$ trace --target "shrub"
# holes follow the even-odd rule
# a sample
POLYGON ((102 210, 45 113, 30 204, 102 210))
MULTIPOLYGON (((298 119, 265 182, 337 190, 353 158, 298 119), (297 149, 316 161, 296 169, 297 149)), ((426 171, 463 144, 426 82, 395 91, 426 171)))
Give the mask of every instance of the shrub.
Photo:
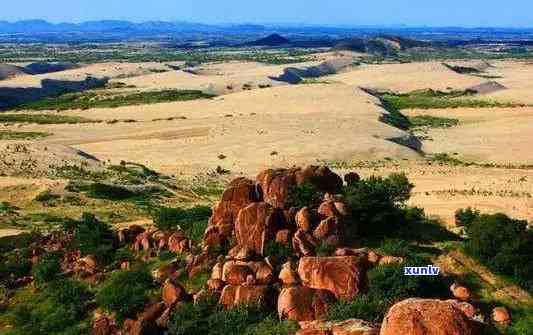
POLYGON ((6 280, 12 275, 16 278, 18 278, 29 275, 31 271, 31 262, 28 255, 23 252, 15 251, 8 253, 0 254, 0 280, 6 280))
POLYGON ((207 222, 212 213, 211 209, 206 206, 196 206, 188 209, 178 208, 171 208, 163 207, 161 208, 153 214, 153 219, 156 226, 162 230, 170 230, 175 229, 179 226, 184 230, 193 241, 200 241, 207 226, 207 222))
POLYGON ((406 223, 403 213, 400 206, 409 199, 413 186, 404 174, 392 174, 386 178, 372 176, 372 177, 362 180, 356 184, 345 187, 344 192, 345 200, 351 211, 353 223, 346 225, 348 230, 345 235, 349 238, 355 238, 359 233, 369 236, 382 235, 395 229, 406 223))
POLYGON ((14 326, 13 335, 23 335, 27 334, 38 335, 42 335, 55 334, 60 335, 73 334, 83 334, 88 332, 87 325, 83 324, 82 320, 86 318, 87 311, 86 304, 90 299, 91 295, 86 286, 82 283, 71 280, 63 280, 50 283, 43 291, 20 303, 15 306, 10 314, 12 322, 14 326))
POLYGON ((112 200, 116 201, 129 199, 135 197, 136 194, 123 187, 114 185, 110 185, 101 183, 94 183, 89 185, 87 191, 87 195, 92 198, 101 199, 112 200))
POLYGON ((467 251, 490 268, 504 275, 509 276, 526 289, 533 291, 533 232, 528 230, 526 221, 512 219, 504 214, 496 214, 492 215, 481 215, 471 222, 467 227, 467 232, 470 238, 466 247, 467 251))
POLYGON ((227 310, 220 309, 208 317, 207 322, 209 329, 209 335, 228 335, 241 334, 252 324, 262 321, 267 316, 259 307, 240 305, 227 310))
POLYGON ((290 188, 287 197, 286 204, 286 208, 295 207, 299 208, 307 206, 308 207, 317 207, 322 201, 324 197, 324 193, 311 183, 304 183, 304 184, 290 188))
POLYGON ((405 257, 409 252, 409 244, 407 241, 400 239, 396 239, 392 238, 394 239, 385 239, 381 244, 379 248, 379 249, 383 254, 395 256, 405 257))
POLYGON ((102 262, 108 262, 111 258, 115 243, 114 236, 109 226, 103 222, 99 221, 93 214, 87 213, 83 213, 80 221, 74 221, 72 220, 65 223, 65 228, 73 232, 73 238, 72 247, 79 250, 84 255, 94 255, 102 262))
POLYGON ((56 278, 56 277, 61 271, 61 254, 56 252, 52 253, 48 253, 43 256, 37 264, 33 267, 32 272, 34 278, 36 282, 41 284, 48 282, 56 278))
POLYGON ((388 305, 385 301, 375 296, 367 294, 357 296, 354 300, 340 300, 331 305, 328 310, 327 319, 333 321, 337 321, 355 318, 378 323, 386 312, 388 305))
POLYGON ((270 316, 258 323, 250 325, 246 330, 244 334, 247 335, 286 335, 295 334, 299 327, 297 323, 293 321, 279 321, 276 317, 270 316))
POLYGON ((96 295, 96 302, 106 310, 111 313, 116 312, 119 319, 122 320, 126 317, 132 315, 140 309, 148 300, 150 292, 155 286, 151 275, 147 269, 143 267, 139 267, 126 271, 121 271, 114 273, 103 283, 101 288, 96 295))
POLYGON ((169 334, 174 335, 182 335, 209 334, 209 328, 206 320, 217 307, 217 300, 211 297, 200 299, 197 303, 187 303, 180 306, 173 314, 169 326, 169 334))
POLYGON ((264 250, 265 257, 272 257, 280 261, 281 262, 285 261, 291 255, 292 251, 290 247, 284 245, 273 240, 271 240, 266 243, 265 248, 265 252, 264 250))
POLYGON ((473 222, 480 216, 480 212, 477 210, 473 209, 469 207, 465 209, 460 209, 455 212, 455 221, 457 226, 468 226, 473 222))

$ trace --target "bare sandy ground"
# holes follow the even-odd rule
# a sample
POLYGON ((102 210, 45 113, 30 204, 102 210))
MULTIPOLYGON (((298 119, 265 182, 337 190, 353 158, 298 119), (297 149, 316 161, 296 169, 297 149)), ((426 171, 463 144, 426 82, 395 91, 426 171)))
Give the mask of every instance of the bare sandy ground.
POLYGON ((387 139, 410 136, 405 132, 379 121, 379 117, 386 111, 379 107, 375 98, 358 89, 345 85, 316 84, 312 85, 285 86, 241 92, 210 100, 200 100, 159 104, 146 106, 130 106, 113 109, 96 109, 89 111, 62 112, 71 115, 83 115, 102 120, 123 119, 134 119, 142 122, 109 124, 105 123, 65 125, 40 125, 22 126, 19 130, 44 131, 55 134, 41 142, 72 146, 94 155, 100 159, 115 162, 122 160, 139 162, 161 171, 173 173, 182 172, 193 173, 198 170, 213 169, 219 165, 232 171, 253 172, 268 166, 314 163, 318 160, 347 159, 360 155, 366 157, 390 157, 413 158, 417 156, 412 150, 392 142, 387 139), (152 119, 163 119, 182 116, 186 119, 156 121, 152 119))
POLYGON ((423 151, 430 153, 459 153, 462 158, 468 161, 495 162, 501 164, 533 164, 533 151, 531 147, 533 140, 533 106, 523 108, 483 108, 479 109, 465 108, 438 110, 418 110, 406 111, 405 114, 412 115, 430 115, 440 117, 457 118, 460 122, 459 126, 448 129, 432 129, 428 131, 429 140, 423 142, 423 151))
POLYGON ((85 80, 88 76, 99 78, 107 77, 110 78, 125 78, 147 74, 152 70, 170 70, 164 63, 149 62, 143 63, 117 63, 112 62, 106 63, 93 64, 74 69, 63 71, 37 75, 20 75, 10 79, 1 81, 1 87, 20 87, 24 88, 31 87, 41 87, 41 81, 44 79, 50 79, 72 81, 78 81, 85 80))
MULTIPOLYGON (((532 170, 470 167, 431 166, 419 161, 420 155, 387 139, 409 136, 405 132, 380 122, 379 118, 384 112, 376 99, 360 90, 359 86, 406 92, 418 89, 463 89, 483 83, 490 79, 456 73, 437 62, 403 64, 363 65, 344 73, 326 77, 335 84, 287 85, 243 91, 211 99, 140 106, 60 112, 67 115, 77 115, 106 121, 132 119, 138 122, 126 122, 64 125, 32 125, 16 126, 18 131, 43 131, 55 134, 39 142, 51 152, 64 152, 69 147, 83 150, 102 160, 117 163, 122 160, 138 162, 165 173, 192 175, 219 167, 252 176, 265 167, 286 166, 333 161, 375 160, 390 157, 396 160, 410 159, 399 167, 353 169, 365 175, 405 171, 416 186, 412 202, 451 223, 456 209, 471 206, 490 212, 502 211, 517 217, 533 220, 533 204, 531 199, 533 176, 532 170)), ((506 164, 533 164, 533 107, 518 108, 464 109, 419 111, 405 111, 409 115, 424 114, 460 119, 460 125, 454 128, 429 130, 422 148, 427 153, 457 153, 462 160, 506 164)), ((138 86, 142 89, 224 87, 236 82, 238 86, 250 82, 258 83, 286 67, 251 63, 230 62, 222 64, 208 64, 195 69, 196 74, 179 71, 146 74, 120 80, 138 86)), ((481 96, 482 98, 533 104, 533 96, 530 92, 533 66, 527 62, 493 61, 483 70, 509 89, 481 96)), ((95 66, 111 72, 113 64, 95 66)), ((122 65, 133 71, 137 65, 122 65)))
POLYGON ((416 90, 432 88, 436 90, 459 89, 464 89, 488 81, 485 79, 456 73, 445 66, 440 62, 423 62, 419 63, 395 64, 382 64, 372 65, 364 64, 351 71, 345 73, 329 76, 328 80, 337 81, 350 85, 381 90, 387 90, 404 93, 416 90))
MULTIPOLYGON (((533 221, 533 169, 529 170, 494 168, 445 166, 431 165, 420 162, 413 161, 376 168, 354 168, 353 170, 364 176, 381 175, 385 176, 393 172, 398 173, 406 173, 409 178, 415 185, 410 204, 426 209, 427 213, 443 220, 447 225, 454 225, 454 212, 460 208, 473 207, 488 213, 504 212, 514 217, 533 221)), ((341 174, 349 170, 339 170, 341 174)))

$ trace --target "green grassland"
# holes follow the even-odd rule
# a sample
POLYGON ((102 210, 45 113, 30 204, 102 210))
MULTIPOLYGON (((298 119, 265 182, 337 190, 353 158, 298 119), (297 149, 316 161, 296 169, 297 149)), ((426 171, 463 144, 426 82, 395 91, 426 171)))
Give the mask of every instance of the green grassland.
POLYGON ((69 93, 56 97, 52 97, 29 103, 18 106, 15 110, 61 110, 78 109, 101 108, 114 108, 122 106, 151 104, 176 101, 184 101, 198 99, 206 99, 214 96, 195 90, 167 90, 139 92, 127 92, 118 94, 109 92, 101 92, 96 90, 79 93, 69 93))

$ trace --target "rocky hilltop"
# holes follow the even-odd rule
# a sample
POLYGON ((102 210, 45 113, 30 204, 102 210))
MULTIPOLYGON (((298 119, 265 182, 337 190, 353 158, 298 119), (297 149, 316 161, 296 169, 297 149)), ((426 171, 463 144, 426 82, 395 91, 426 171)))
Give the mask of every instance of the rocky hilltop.
MULTIPOLYGON (((352 301, 366 294, 374 284, 369 278, 369 271, 375 268, 406 264, 407 259, 362 246, 354 238, 355 229, 350 206, 341 195, 344 188, 356 187, 362 182, 358 174, 351 172, 342 178, 326 167, 310 166, 305 168, 266 170, 260 173, 255 180, 241 177, 230 182, 213 209, 207 228, 200 243, 196 244, 184 229, 161 229, 131 225, 115 232, 105 231, 94 217, 85 217, 82 225, 44 236, 34 236, 31 251, 33 265, 40 264, 51 254, 61 251, 60 271, 62 276, 76 278, 95 285, 132 271, 143 263, 149 264, 166 253, 179 256, 154 268, 151 278, 137 277, 117 280, 119 285, 134 285, 145 280, 158 292, 135 313, 121 305, 112 307, 118 312, 111 312, 108 306, 93 306, 94 316, 91 327, 93 335, 130 334, 187 334, 192 332, 179 330, 182 325, 176 318, 184 309, 202 306, 209 300, 223 310, 235 310, 248 306, 275 313, 279 319, 297 323, 294 332, 299 335, 412 335, 483 334, 483 317, 474 305, 469 288, 456 284, 451 286, 448 299, 414 298, 393 302, 383 320, 362 320, 358 319, 332 320, 330 312, 335 304, 352 301), (130 250, 133 256, 105 265, 99 256, 87 253, 87 243, 79 244, 80 232, 101 231, 96 244, 117 250, 130 250), (184 282, 203 273, 207 274, 195 289, 190 289, 184 282)), ((105 283, 96 298, 97 303, 111 299, 120 292, 108 290, 105 283)), ((494 309, 493 322, 506 323, 511 319, 506 309, 494 309)), ((34 277, 11 278, 10 284, 13 288, 34 284, 34 277)), ((136 298, 130 295, 122 298, 126 301, 136 298)), ((136 294, 141 295, 145 293, 141 288, 136 294)))

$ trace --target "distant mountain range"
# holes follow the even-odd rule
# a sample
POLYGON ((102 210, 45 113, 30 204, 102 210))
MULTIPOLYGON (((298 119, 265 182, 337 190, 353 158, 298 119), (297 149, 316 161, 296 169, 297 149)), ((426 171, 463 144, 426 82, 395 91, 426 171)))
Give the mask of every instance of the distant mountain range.
POLYGON ((160 21, 151 21, 136 23, 128 21, 113 20, 90 21, 79 23, 51 23, 44 20, 25 20, 14 22, 0 21, 0 33, 24 33, 28 34, 35 33, 118 33, 128 32, 139 33, 167 33, 194 32, 209 33, 224 32, 228 33, 235 32, 241 33, 245 32, 256 33, 276 29, 286 31, 319 31, 325 33, 330 33, 352 31, 384 31, 398 30, 405 31, 418 31, 479 32, 533 32, 533 28, 472 28, 450 27, 417 27, 395 26, 344 26, 296 25, 269 25, 247 24, 208 24, 178 21, 174 22, 160 21))
POLYGON ((112 32, 159 32, 163 33, 184 32, 244 32, 248 31, 255 32, 265 31, 265 27, 261 25, 246 24, 236 25, 211 25, 198 23, 180 22, 151 21, 139 23, 135 23, 127 21, 112 20, 92 21, 77 23, 59 23, 55 24, 42 20, 27 20, 15 22, 0 21, 0 33, 58 33, 91 32, 99 33, 112 32))

